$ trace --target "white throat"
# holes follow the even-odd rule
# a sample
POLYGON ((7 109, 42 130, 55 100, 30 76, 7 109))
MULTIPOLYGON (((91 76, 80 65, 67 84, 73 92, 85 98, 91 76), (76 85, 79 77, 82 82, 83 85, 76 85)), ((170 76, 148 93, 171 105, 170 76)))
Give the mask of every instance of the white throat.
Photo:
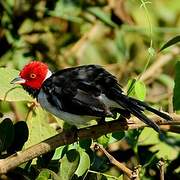
POLYGON ((44 81, 52 75, 52 73, 49 69, 48 71, 44 80, 44 81))

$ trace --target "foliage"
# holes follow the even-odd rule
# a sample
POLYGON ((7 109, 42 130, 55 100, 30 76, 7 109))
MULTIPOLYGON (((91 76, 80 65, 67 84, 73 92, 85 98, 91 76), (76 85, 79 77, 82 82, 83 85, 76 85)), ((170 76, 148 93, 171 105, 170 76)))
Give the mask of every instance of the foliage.
POLYGON ((23 146, 26 141, 27 141, 28 137, 28 128, 25 122, 24 121, 20 121, 13 125, 13 123, 9 118, 4 118, 0 124, 0 154, 1 158, 4 157, 6 157, 22 149, 23 146))
POLYGON ((11 84, 10 83, 14 77, 18 76, 18 72, 19 71, 8 68, 0 68, 0 80, 1 84, 0 89, 1 94, 0 95, 0 100, 9 101, 32 101, 32 98, 19 86, 15 86, 11 84))
MULTIPOLYGON (((83 64, 100 64, 115 75, 129 95, 146 101, 153 106, 167 111, 172 108, 172 104, 177 113, 180 108, 179 96, 180 88, 180 65, 177 54, 174 54, 174 50, 178 49, 180 20, 179 15, 179 0, 163 1, 151 0, 151 3, 144 1, 96 0, 77 1, 69 0, 44 1, 8 0, 1 0, 0 5, 0 108, 1 119, 0 128, 0 155, 1 159, 5 158, 22 149, 33 145, 56 134, 56 130, 52 128, 54 124, 63 128, 63 123, 38 107, 33 99, 19 86, 14 86, 9 83, 20 72, 14 69, 20 70, 25 64, 34 59, 46 62, 52 70, 83 64), (164 64, 158 67, 157 71, 146 79, 143 75, 147 72, 147 68, 157 63, 158 59, 164 58, 164 64), (172 103, 170 95, 173 91, 173 80, 175 74, 175 83, 172 103), (170 61, 166 62, 166 56, 171 57, 170 61)), ((179 145, 178 134, 169 132, 159 135, 149 127, 142 130, 131 130, 127 132, 118 132, 105 135, 95 140, 106 147, 116 159, 123 162, 131 169, 140 164, 142 165, 141 172, 142 179, 157 179, 160 174, 156 164, 162 157, 166 162, 167 170, 164 177, 178 179, 179 145)), ((18 179, 85 179, 122 179, 122 172, 110 164, 107 158, 101 154, 97 154, 90 149, 92 139, 87 139, 71 145, 60 147, 54 151, 40 157, 36 160, 24 164, 7 174, 7 178, 18 179)))

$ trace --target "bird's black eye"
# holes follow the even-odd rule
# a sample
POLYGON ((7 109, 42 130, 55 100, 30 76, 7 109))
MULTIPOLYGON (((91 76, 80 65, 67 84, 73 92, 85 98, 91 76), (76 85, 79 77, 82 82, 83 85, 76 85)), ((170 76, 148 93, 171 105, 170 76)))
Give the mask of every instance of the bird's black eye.
POLYGON ((30 74, 30 78, 32 78, 32 79, 36 78, 36 74, 32 73, 30 74))

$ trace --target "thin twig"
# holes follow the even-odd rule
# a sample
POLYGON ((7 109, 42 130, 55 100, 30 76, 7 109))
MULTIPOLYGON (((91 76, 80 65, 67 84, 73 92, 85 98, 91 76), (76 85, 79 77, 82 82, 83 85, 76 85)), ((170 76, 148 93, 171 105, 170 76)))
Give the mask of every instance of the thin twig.
POLYGON ((132 179, 133 171, 127 167, 122 163, 118 161, 110 154, 104 149, 106 148, 103 148, 103 146, 97 143, 95 143, 90 147, 95 150, 99 150, 103 152, 107 157, 109 159, 110 163, 116 166, 117 167, 130 178, 132 179))
POLYGON ((162 131, 174 132, 175 133, 180 133, 180 126, 174 125, 162 125, 161 128, 162 131))
POLYGON ((132 178, 133 176, 133 180, 140 180, 139 174, 141 166, 142 165, 138 165, 138 166, 134 168, 132 178))
MULTIPOLYGON (((79 139, 80 140, 87 139, 91 137, 91 138, 96 139, 101 136, 108 133, 127 130, 141 128, 146 127, 146 125, 142 123, 136 123, 132 122, 137 120, 133 118, 131 122, 131 119, 128 123, 126 122, 115 121, 107 122, 105 123, 100 125, 96 125, 89 127, 77 130, 77 132, 73 131, 65 131, 59 134, 41 142, 40 143, 19 152, 5 159, 1 159, 0 162, 0 174, 4 174, 8 172, 9 170, 13 169, 21 164, 53 150, 60 146, 61 146, 73 143, 77 141, 77 135, 79 139)), ((171 124, 173 124, 180 125, 180 115, 172 115, 172 118, 175 120, 171 122, 162 122, 159 118, 155 116, 151 116, 151 119, 157 122, 158 125, 171 124)))
POLYGON ((158 167, 160 171, 160 180, 164 180, 165 167, 165 163, 164 159, 160 159, 158 163, 157 164, 158 167))

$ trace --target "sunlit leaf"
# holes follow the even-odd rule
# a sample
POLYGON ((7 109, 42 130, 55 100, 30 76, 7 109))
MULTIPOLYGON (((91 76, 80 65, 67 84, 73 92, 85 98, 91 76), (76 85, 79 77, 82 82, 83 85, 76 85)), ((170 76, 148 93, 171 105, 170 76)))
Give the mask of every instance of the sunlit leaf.
POLYGON ((27 18, 28 19, 25 19, 18 31, 20 35, 21 34, 29 33, 33 30, 34 22, 32 20, 27 18))
POLYGON ((156 154, 156 155, 159 159, 161 158, 165 159, 172 160, 176 158, 177 158, 178 154, 178 149, 180 148, 174 148, 170 146, 163 142, 159 142, 161 143, 155 145, 150 148, 151 151, 154 152, 158 151, 156 154))
POLYGON ((52 159, 55 160, 57 160, 63 157, 63 156, 67 151, 68 150, 68 146, 63 146, 56 148, 56 149, 52 159))
POLYGON ((34 110, 36 111, 31 115, 27 121, 27 123, 29 130, 29 138, 25 145, 26 148, 33 145, 38 143, 58 133, 49 125, 48 121, 48 117, 47 112, 42 109, 43 108, 38 107, 34 110))
POLYGON ((90 168, 90 159, 88 154, 83 150, 81 150, 80 153, 80 160, 79 165, 75 173, 77 175, 79 176, 77 177, 83 176, 86 171, 90 168))
POLYGON ((128 88, 127 93, 129 96, 133 96, 134 94, 134 89, 136 81, 136 79, 131 79, 128 81, 127 88, 128 88))
MULTIPOLYGON (((166 159, 171 160, 177 157, 178 153, 177 149, 179 148, 177 147, 173 147, 164 142, 159 139, 159 134, 156 132, 151 128, 144 128, 144 129, 140 135, 138 139, 138 144, 142 146, 145 145, 153 145, 150 149, 150 151, 155 152, 157 151, 156 155, 158 158, 162 158, 166 159)), ((178 133, 174 138, 178 138, 179 137, 178 133)))
POLYGON ((97 142, 105 147, 108 145, 110 137, 111 137, 111 134, 106 134, 108 135, 103 135, 97 139, 97 142))
POLYGON ((138 144, 141 145, 153 145, 159 143, 158 133, 155 131, 154 130, 154 129, 147 127, 145 128, 144 128, 138 139, 138 144))
POLYGON ((145 84, 141 81, 140 80, 130 79, 128 82, 128 90, 127 94, 130 96, 133 96, 140 100, 144 100, 146 95, 146 88, 145 84))
POLYGON ((22 87, 13 85, 9 83, 14 79, 14 78, 18 76, 19 72, 17 70, 6 68, 0 68, 0 100, 13 101, 32 101, 32 99, 30 95, 24 90, 23 89, 22 87))
POLYGON ((70 149, 72 150, 69 150, 61 160, 60 163, 60 178, 64 180, 70 180, 74 174, 78 167, 80 161, 80 157, 79 152, 74 149, 70 149))
POLYGON ((48 169, 42 169, 37 178, 35 179, 38 180, 49 180, 47 179, 59 180, 59 179, 58 175, 54 172, 48 169))
POLYGON ((135 87, 134 91, 135 89, 135 94, 138 99, 140 100, 144 100, 146 95, 146 87, 144 83, 142 81, 138 80, 137 82, 136 80, 135 87))

